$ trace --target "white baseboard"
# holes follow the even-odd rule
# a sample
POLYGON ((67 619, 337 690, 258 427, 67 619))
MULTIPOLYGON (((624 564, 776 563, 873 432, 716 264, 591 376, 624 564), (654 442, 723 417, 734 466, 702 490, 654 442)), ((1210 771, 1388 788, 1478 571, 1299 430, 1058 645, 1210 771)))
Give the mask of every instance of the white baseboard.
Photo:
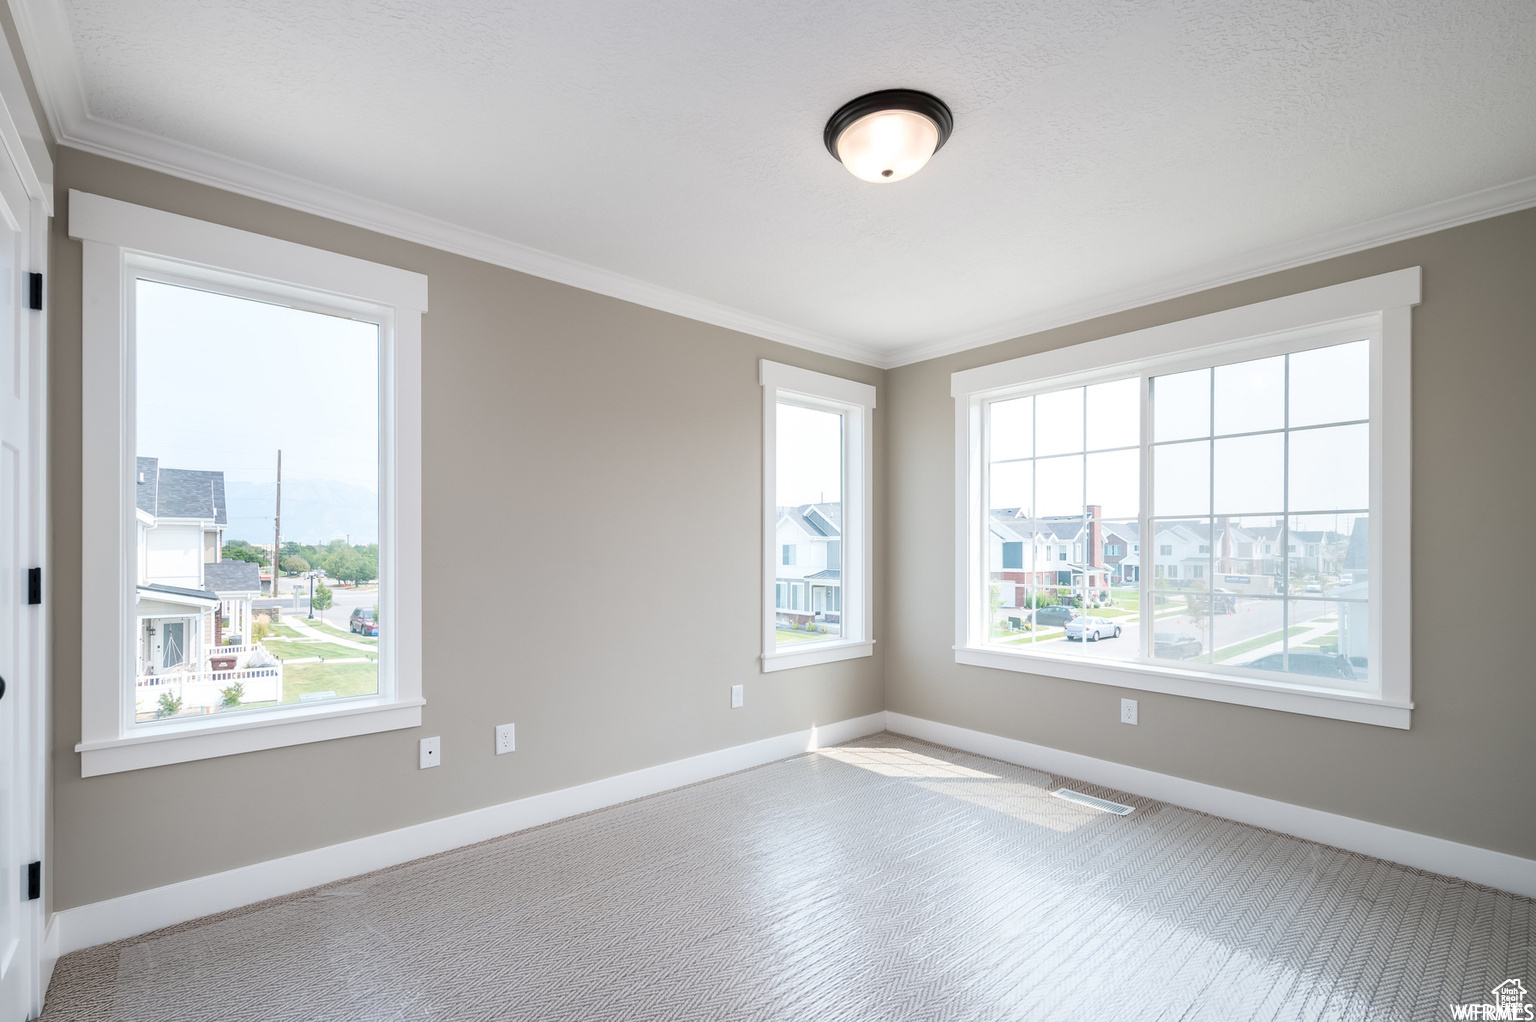
POLYGON ((350 877, 755 766, 821 747, 876 733, 884 729, 885 714, 876 713, 728 748, 502 804, 58 912, 50 922, 45 943, 48 973, 58 957, 76 950, 116 940, 350 877))
POLYGON ((894 712, 886 711, 886 728, 892 732, 1156 799, 1225 818, 1526 896, 1536 898, 1536 860, 1528 859, 1139 768, 894 712))
POLYGON ((39 982, 36 1008, 39 1015, 49 986, 54 969, 60 956, 59 945, 60 930, 56 916, 49 920, 45 930, 38 961, 39 982))
POLYGON ((42 956, 44 988, 57 959, 64 954, 386 867, 874 733, 885 729, 944 745, 1150 797, 1222 817, 1536 898, 1536 861, 1069 752, 897 713, 885 711, 721 750, 429 822, 59 912, 48 923, 42 956))

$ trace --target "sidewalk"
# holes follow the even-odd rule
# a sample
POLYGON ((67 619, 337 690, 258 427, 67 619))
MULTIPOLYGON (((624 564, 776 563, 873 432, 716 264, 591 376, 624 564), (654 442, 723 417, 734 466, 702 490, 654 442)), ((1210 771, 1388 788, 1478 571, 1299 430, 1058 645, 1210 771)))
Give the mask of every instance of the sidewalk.
POLYGON ((362 650, 377 656, 379 651, 377 645, 369 645, 318 630, 306 624, 303 619, 295 618, 285 618, 280 623, 294 629, 302 638, 321 640, 335 645, 362 650))

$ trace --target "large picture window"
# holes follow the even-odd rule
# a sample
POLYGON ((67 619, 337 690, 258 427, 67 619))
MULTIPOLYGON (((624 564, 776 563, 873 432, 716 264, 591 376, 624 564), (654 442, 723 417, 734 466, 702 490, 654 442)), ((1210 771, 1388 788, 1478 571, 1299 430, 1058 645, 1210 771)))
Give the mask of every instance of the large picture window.
POLYGON ((1404 272, 954 375, 960 464, 959 661, 1402 726, 1407 726, 1406 580, 1407 307, 1417 302, 1417 271, 1404 272))
POLYGON ((419 724, 421 702, 420 595, 419 330, 427 288, 416 274, 95 196, 71 193, 70 228, 83 244, 85 393, 84 526, 88 567, 83 597, 82 772, 89 775, 419 724))
POLYGON ((870 655, 873 646, 870 624, 870 431, 876 391, 866 385, 764 360, 759 368, 764 391, 765 596, 763 662, 766 671, 870 655))

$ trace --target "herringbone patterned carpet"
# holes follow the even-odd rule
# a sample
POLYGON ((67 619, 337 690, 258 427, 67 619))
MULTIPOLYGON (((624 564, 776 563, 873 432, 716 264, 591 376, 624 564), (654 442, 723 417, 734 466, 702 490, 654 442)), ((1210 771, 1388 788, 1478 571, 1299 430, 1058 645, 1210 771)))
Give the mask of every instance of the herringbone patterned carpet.
POLYGON ((1536 987, 1535 911, 1531 900, 1084 784, 1070 786, 1137 806, 1122 819, 1048 797, 1062 779, 890 734, 791 759, 264 904, 68 956, 58 964, 44 1017, 52 1022, 520 1020, 1113 1020, 1448 1019, 1450 1002, 1486 1001, 1494 984, 1515 976, 1536 987))

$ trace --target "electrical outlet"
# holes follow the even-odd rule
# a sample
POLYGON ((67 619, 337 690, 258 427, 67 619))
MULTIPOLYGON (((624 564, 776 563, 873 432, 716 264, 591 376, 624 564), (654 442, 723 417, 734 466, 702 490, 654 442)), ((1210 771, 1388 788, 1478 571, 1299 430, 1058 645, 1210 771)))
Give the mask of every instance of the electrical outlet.
POLYGON ((1121 723, 1132 725, 1138 725, 1138 701, 1133 699, 1121 699, 1120 719, 1121 723))
POLYGON ((744 704, 744 685, 738 684, 731 686, 731 708, 741 708, 744 704))
POLYGON ((440 766, 440 736, 420 739, 420 768, 425 769, 440 766))
POLYGON ((496 725, 495 732, 495 754, 500 755, 515 751, 515 724, 496 725))

